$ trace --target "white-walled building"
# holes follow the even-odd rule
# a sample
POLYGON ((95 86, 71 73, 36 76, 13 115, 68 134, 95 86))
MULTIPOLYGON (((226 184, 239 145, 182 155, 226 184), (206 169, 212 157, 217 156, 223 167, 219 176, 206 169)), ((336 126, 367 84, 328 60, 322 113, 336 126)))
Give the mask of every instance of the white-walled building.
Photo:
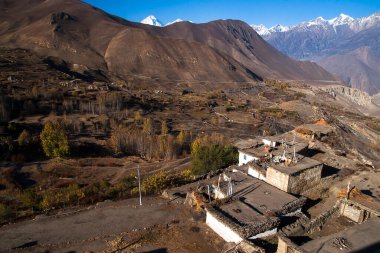
POLYGON ((216 206, 206 208, 206 224, 224 239, 228 242, 238 243, 245 239, 256 239, 272 235, 277 233, 277 228, 280 221, 279 217, 288 215, 300 212, 301 208, 305 203, 306 199, 302 198, 300 199, 276 188, 268 184, 261 180, 254 178, 239 170, 234 170, 234 172, 223 173, 213 185, 213 198, 228 200, 216 206))

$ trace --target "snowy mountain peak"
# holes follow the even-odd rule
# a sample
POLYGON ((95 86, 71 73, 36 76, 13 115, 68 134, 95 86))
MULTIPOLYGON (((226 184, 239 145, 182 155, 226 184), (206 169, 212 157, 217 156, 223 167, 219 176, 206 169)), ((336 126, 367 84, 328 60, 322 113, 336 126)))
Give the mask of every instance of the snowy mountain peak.
POLYGON ((311 20, 307 22, 306 23, 307 26, 310 26, 323 25, 327 23, 327 19, 326 21, 323 17, 319 16, 321 17, 317 17, 316 19, 311 20))
POLYGON ((141 23, 154 26, 158 26, 161 27, 162 25, 162 23, 153 15, 149 15, 149 16, 142 20, 141 23))
POLYGON ((270 33, 269 29, 264 25, 262 24, 258 24, 260 25, 251 25, 251 26, 258 34, 262 36, 265 35, 269 35, 270 33))
POLYGON ((279 24, 275 26, 274 26, 269 29, 270 32, 285 32, 289 30, 289 27, 288 26, 284 26, 279 24))
POLYGON ((279 32, 285 32, 289 30, 290 29, 288 26, 284 26, 279 24, 268 29, 265 25, 261 24, 257 25, 251 25, 251 26, 259 35, 264 36, 272 34, 270 33, 279 32))
POLYGON ((340 25, 349 24, 354 21, 354 18, 351 17, 343 13, 338 16, 330 20, 328 20, 328 23, 331 25, 336 26, 340 25))
POLYGON ((173 24, 176 23, 185 21, 181 19, 177 19, 173 21, 166 24, 165 26, 168 26, 173 24))

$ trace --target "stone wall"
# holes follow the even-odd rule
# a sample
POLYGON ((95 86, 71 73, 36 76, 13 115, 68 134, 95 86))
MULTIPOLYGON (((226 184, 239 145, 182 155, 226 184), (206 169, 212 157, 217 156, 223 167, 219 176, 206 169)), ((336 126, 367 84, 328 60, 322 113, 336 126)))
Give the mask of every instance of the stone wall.
POLYGON ((268 167, 266 175, 266 182, 286 192, 288 192, 288 189, 289 175, 288 175, 277 170, 271 167, 268 167))
POLYGON ((243 239, 238 233, 233 230, 227 225, 222 222, 212 214, 210 212, 206 212, 206 224, 212 229, 227 242, 232 242, 236 244, 240 243, 243 239))
POLYGON ((361 223, 368 219, 368 218, 376 216, 380 216, 380 213, 377 211, 369 208, 358 203, 354 201, 344 199, 344 200, 341 201, 341 204, 340 213, 344 216, 358 223, 361 223))
POLYGON ((342 202, 338 201, 337 202, 332 208, 316 217, 306 224, 303 224, 303 226, 305 230, 306 233, 312 233, 315 231, 320 230, 320 229, 328 220, 334 216, 338 216, 339 214, 340 207, 341 203, 342 202))
POLYGON ((291 174, 290 175, 279 171, 271 167, 267 168, 266 178, 266 182, 286 192, 295 194, 299 194, 306 190, 316 186, 320 183, 321 179, 322 168, 323 164, 310 168, 291 174))
POLYGON ((321 179, 319 183, 313 187, 308 188, 301 192, 302 195, 308 195, 314 192, 319 191, 325 188, 329 188, 332 185, 336 178, 338 178, 338 175, 332 175, 321 179))
POLYGON ((267 220, 263 221, 257 222, 254 224, 239 224, 230 218, 228 217, 220 211, 209 205, 206 208, 206 212, 210 213, 212 216, 223 224, 224 224, 228 227, 233 231, 237 233, 241 238, 247 238, 267 231, 272 229, 276 227, 280 224, 280 219, 276 217, 268 217, 267 220))
POLYGON ((332 208, 321 214, 313 219, 310 220, 305 217, 303 219, 302 217, 295 222, 283 228, 282 227, 281 233, 285 236, 291 236, 297 234, 303 234, 312 233, 317 230, 318 230, 330 219, 335 216, 339 215, 339 212, 341 203, 342 202, 338 201, 337 202, 332 208))
POLYGON ((305 252, 301 249, 288 238, 287 237, 280 234, 279 233, 278 240, 278 245, 276 253, 302 253, 305 252))
POLYGON ((359 208, 353 205, 345 204, 343 202, 341 209, 341 214, 346 217, 358 223, 360 223, 363 221, 364 215, 364 210, 362 210, 359 208))
POLYGON ((314 187, 320 183, 321 177, 322 168, 322 164, 290 175, 287 189, 288 193, 299 194, 308 189, 314 187))
POLYGON ((240 251, 238 252, 249 253, 265 253, 265 250, 261 248, 247 240, 243 240, 240 244, 239 247, 240 251))
POLYGON ((277 216, 284 216, 288 214, 296 212, 299 210, 306 204, 307 198, 302 196, 302 197, 299 198, 283 206, 281 209, 277 210, 273 210, 274 212, 277 216))

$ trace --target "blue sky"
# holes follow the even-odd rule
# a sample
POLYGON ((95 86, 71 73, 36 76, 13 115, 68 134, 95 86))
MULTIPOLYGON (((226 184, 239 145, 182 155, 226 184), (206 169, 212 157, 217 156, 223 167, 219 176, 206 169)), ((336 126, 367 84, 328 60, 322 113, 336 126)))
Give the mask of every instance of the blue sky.
POLYGON ((206 22, 218 19, 239 19, 251 24, 263 24, 269 27, 278 24, 289 25, 293 25, 302 21, 306 21, 321 16, 327 19, 333 18, 341 13, 344 13, 353 17, 360 17, 367 16, 375 12, 380 10, 380 0, 249 0, 167 0, 83 0, 86 2, 110 13, 124 18, 128 20, 138 22, 149 15, 155 15, 161 22, 165 24, 179 18, 192 21, 198 23, 206 22))

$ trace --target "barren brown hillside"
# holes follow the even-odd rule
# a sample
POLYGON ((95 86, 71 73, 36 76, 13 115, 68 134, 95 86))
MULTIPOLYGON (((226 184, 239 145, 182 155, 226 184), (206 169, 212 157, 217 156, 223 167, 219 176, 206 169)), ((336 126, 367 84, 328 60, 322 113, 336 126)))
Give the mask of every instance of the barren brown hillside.
POLYGON ((119 77, 125 80, 129 76, 153 77, 168 80, 245 81, 273 78, 296 80, 334 80, 333 76, 314 63, 296 61, 279 52, 264 41, 253 29, 243 22, 231 20, 221 20, 203 24, 181 23, 162 28, 148 26, 124 20, 110 15, 98 9, 76 0, 53 0, 49 1, 33 0, 10 1, 6 0, 0 3, 0 7, 3 14, 0 20, 1 36, 0 43, 4 46, 18 47, 31 49, 43 56, 54 56, 66 61, 69 68, 75 71, 83 73, 91 69, 107 72, 108 76, 119 77))

